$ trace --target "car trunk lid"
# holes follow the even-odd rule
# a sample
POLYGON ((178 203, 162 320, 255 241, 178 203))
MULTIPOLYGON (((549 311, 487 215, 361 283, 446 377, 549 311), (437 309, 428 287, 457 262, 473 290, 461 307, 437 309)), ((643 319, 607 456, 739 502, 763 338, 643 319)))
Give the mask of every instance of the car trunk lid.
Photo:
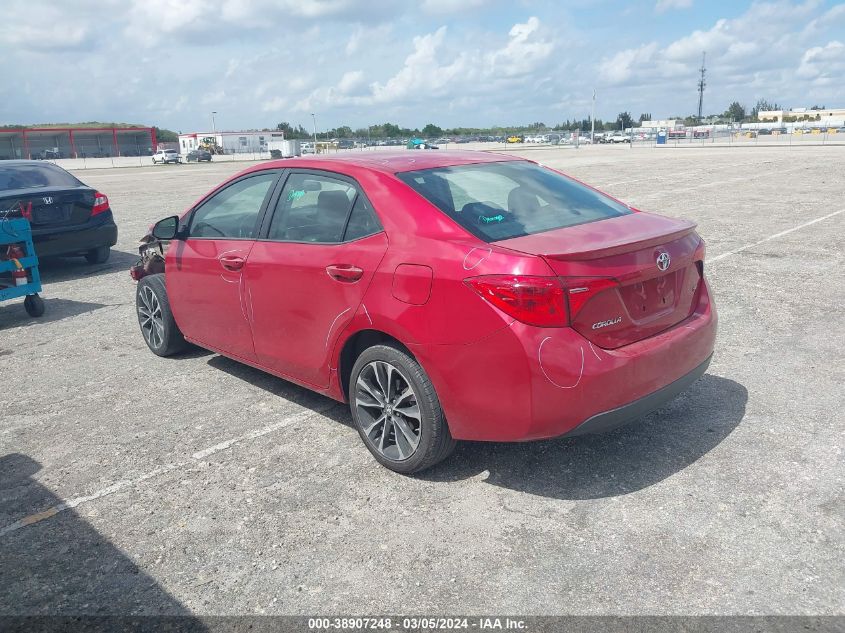
POLYGON ((91 218, 96 190, 89 187, 40 187, 34 188, 0 191, 0 212, 13 209, 31 209, 31 223, 34 230, 82 224, 91 218))
POLYGON ((617 348, 656 334, 687 318, 694 310, 697 301, 702 267, 696 264, 696 251, 701 241, 694 231, 695 223, 636 211, 636 213, 502 241, 498 245, 542 257, 567 287, 571 326, 594 344, 607 349, 617 348))

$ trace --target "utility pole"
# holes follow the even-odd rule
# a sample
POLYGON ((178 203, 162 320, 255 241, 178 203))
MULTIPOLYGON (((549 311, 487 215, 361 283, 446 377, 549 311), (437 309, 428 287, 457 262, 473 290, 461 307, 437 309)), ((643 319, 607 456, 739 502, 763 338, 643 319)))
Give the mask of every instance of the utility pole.
POLYGON ((313 126, 314 148, 314 153, 316 156, 317 152, 317 133, 315 113, 311 113, 312 118, 313 122, 313 126))
POLYGON ((698 83, 699 100, 698 109, 698 120, 700 124, 703 114, 703 96, 706 84, 705 79, 705 75, 706 71, 705 64, 706 52, 702 52, 702 65, 700 69, 700 79, 698 83))
POLYGON ((216 110, 211 112, 213 134, 217 135, 216 134, 216 130, 215 115, 217 114, 216 110))
POLYGON ((596 92, 594 88, 592 97, 591 116, 591 135, 590 139, 592 145, 594 142, 595 118, 595 113, 596 92))

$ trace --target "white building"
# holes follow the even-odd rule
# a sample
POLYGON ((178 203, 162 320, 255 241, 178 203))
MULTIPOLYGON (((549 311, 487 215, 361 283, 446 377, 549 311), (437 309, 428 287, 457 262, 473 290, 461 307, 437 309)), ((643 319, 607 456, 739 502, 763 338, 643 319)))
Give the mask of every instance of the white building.
POLYGON ((182 155, 202 145, 216 145, 222 148, 224 154, 268 152, 268 143, 275 134, 282 134, 268 131, 260 132, 200 132, 179 134, 179 150, 182 155))
POLYGON ((639 123, 639 128, 646 130, 666 130, 683 129, 684 126, 682 121, 674 119, 668 120, 645 120, 639 123))

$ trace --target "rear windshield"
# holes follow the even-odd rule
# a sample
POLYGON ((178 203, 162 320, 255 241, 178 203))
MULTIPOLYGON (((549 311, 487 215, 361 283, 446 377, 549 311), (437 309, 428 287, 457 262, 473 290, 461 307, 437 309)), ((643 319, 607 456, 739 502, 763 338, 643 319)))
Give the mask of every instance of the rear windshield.
POLYGON ((49 163, 27 163, 29 164, 5 165, 0 164, 0 191, 18 189, 25 189, 43 187, 76 187, 83 184, 70 174, 62 169, 49 163))
POLYGON ((466 165, 398 173, 397 177, 438 207, 471 233, 488 242, 503 240, 614 217, 631 213, 629 208, 569 178, 535 164, 523 161, 502 162, 466 165))

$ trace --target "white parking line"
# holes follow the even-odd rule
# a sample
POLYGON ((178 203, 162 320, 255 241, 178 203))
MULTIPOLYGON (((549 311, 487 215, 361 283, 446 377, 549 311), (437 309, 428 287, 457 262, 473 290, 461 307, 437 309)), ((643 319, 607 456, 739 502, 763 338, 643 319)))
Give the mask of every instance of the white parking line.
POLYGON ((79 496, 63 502, 45 510, 25 517, 0 529, 0 537, 28 526, 50 518, 66 510, 72 509, 82 504, 111 495, 119 491, 133 487, 167 473, 184 468, 217 453, 228 449, 241 442, 258 438, 315 415, 323 414, 336 405, 334 403, 318 410, 307 409, 303 407, 301 411, 278 422, 216 444, 210 447, 192 454, 191 459, 186 459, 159 467, 132 479, 122 479, 89 495, 79 496))
POLYGON ((845 209, 841 209, 831 213, 786 230, 780 232, 769 236, 758 241, 727 252, 723 253, 711 258, 705 260, 705 263, 713 263, 730 256, 754 247, 769 241, 786 235, 845 212, 845 209))

